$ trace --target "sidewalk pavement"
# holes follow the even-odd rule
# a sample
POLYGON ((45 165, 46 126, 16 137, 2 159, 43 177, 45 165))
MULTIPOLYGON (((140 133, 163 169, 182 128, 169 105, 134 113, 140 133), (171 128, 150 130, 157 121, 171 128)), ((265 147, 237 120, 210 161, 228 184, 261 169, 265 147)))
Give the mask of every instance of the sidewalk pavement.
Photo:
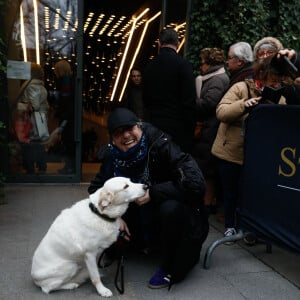
MULTIPOLYGON (((124 273, 125 285, 125 293, 121 296, 114 285, 114 280, 117 264, 112 264, 109 268, 102 270, 104 284, 113 291, 114 296, 110 299, 130 300, 157 299, 187 300, 192 299, 215 300, 221 299, 240 300, 244 299, 251 300, 265 299, 280 300, 291 300, 300 299, 300 256, 284 251, 273 246, 273 254, 266 254, 264 245, 256 245, 252 247, 245 246, 242 241, 231 246, 221 245, 214 251, 209 270, 204 270, 203 265, 203 260, 206 249, 210 243, 222 237, 223 226, 216 221, 216 216, 210 216, 211 229, 201 255, 201 261, 190 273, 184 281, 173 286, 170 291, 166 289, 152 290, 147 287, 147 281, 156 270, 157 264, 157 258, 145 256, 130 256, 125 259, 125 269, 124 273)), ((92 300, 100 297, 90 282, 85 283, 77 289, 69 291, 57 291, 47 295, 34 285, 30 277, 31 259, 35 249, 53 221, 61 210, 88 196, 86 185, 10 185, 5 188, 6 196, 5 200, 6 204, 0 205, 0 300, 34 300, 53 299, 57 300, 80 299, 92 300)))

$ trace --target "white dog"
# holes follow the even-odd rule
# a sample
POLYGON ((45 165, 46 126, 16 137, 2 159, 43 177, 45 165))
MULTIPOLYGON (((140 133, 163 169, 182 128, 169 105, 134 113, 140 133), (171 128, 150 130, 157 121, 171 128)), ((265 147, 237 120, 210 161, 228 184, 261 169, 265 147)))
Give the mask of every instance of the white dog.
POLYGON ((37 248, 33 257, 31 273, 33 279, 36 285, 40 286, 43 292, 48 293, 53 290, 66 289, 72 289, 76 288, 90 277, 98 292, 101 296, 108 297, 112 296, 112 292, 103 285, 101 281, 97 265, 97 260, 103 251, 116 241, 119 233, 120 223, 120 218, 125 212, 130 202, 145 195, 147 187, 142 184, 132 183, 129 179, 122 177, 115 177, 107 180, 103 187, 99 189, 87 199, 82 200, 76 203, 71 207, 63 210, 55 220, 37 248))

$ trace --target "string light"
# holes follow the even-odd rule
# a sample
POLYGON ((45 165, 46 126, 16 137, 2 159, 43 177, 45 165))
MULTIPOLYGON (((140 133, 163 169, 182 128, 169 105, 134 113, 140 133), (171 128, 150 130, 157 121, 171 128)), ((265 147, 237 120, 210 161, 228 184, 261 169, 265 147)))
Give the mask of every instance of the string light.
POLYGON ((116 79, 115 82, 110 99, 110 101, 112 101, 115 95, 116 91, 120 78, 122 70, 123 70, 124 64, 126 60, 130 44, 131 44, 132 37, 135 29, 135 25, 141 17, 142 18, 149 10, 149 8, 146 8, 143 12, 134 19, 132 25, 130 33, 124 53, 120 66, 118 74, 116 79))

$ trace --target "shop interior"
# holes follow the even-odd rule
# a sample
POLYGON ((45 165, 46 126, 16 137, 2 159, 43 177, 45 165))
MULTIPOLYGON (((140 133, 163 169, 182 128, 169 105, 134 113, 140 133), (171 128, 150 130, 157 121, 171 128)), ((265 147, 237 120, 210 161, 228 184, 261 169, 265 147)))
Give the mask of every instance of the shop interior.
MULTIPOLYGON (((144 1, 139 0, 125 1, 120 0, 102 1, 87 0, 83 1, 83 28, 82 47, 78 43, 78 19, 73 16, 78 15, 77 6, 69 3, 69 7, 64 11, 62 7, 67 3, 59 4, 62 8, 55 8, 52 1, 40 0, 40 4, 44 7, 42 14, 44 18, 42 26, 44 32, 40 34, 43 38, 40 56, 40 64, 44 67, 45 75, 45 85, 48 91, 50 107, 55 107, 56 95, 55 75, 53 71, 55 62, 62 59, 67 60, 75 71, 82 72, 82 76, 74 73, 74 77, 81 77, 81 97, 82 113, 81 182, 88 182, 100 167, 95 158, 97 149, 109 139, 105 125, 108 112, 113 108, 121 104, 125 89, 128 81, 130 69, 134 66, 142 68, 158 53, 157 40, 159 31, 163 26, 175 27, 181 38, 180 52, 184 50, 187 1, 177 0, 171 2, 162 0, 144 1), (82 60, 79 66, 78 53, 82 54, 82 60), (83 49, 78 52, 78 46, 83 49)), ((27 49, 27 61, 35 61, 38 52, 27 49)), ((49 115, 49 131, 53 130, 57 124, 51 121, 51 109, 49 115)), ((55 159, 52 168, 57 169, 55 159)))

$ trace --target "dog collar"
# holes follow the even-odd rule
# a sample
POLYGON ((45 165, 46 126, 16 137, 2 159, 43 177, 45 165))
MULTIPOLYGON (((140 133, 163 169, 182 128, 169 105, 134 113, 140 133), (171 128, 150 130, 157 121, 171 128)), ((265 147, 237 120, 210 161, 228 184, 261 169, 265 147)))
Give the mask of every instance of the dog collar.
POLYGON ((93 213, 107 221, 112 222, 116 221, 116 218, 112 218, 108 216, 105 214, 101 214, 92 202, 90 202, 89 205, 90 208, 93 213))

